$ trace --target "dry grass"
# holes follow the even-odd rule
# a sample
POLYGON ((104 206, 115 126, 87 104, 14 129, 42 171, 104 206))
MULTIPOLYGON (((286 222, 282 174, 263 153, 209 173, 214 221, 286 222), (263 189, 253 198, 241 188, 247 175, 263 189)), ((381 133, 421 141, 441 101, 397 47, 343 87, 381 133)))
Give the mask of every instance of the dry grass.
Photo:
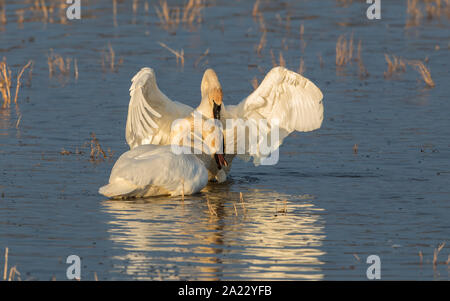
MULTIPOLYGON (((118 60, 116 60, 116 54, 111 44, 112 43, 108 43, 107 48, 107 50, 102 50, 102 54, 101 61, 103 73, 108 71, 113 72, 117 72, 117 67, 123 63, 123 59, 121 58, 118 60)), ((75 74, 77 75, 78 69, 77 69, 75 74)))
POLYGON ((252 11, 252 15, 255 19, 260 13, 259 9, 260 1, 260 0, 256 0, 253 7, 252 11))
POLYGON ((16 11, 17 19, 17 23, 19 27, 19 28, 23 28, 23 24, 25 19, 24 17, 25 13, 25 9, 17 9, 16 11))
POLYGON ((98 139, 96 137, 95 133, 91 132, 90 151, 90 161, 93 162, 98 162, 108 158, 112 158, 114 153, 109 150, 111 149, 108 149, 108 154, 103 150, 100 144, 98 139))
POLYGON ((365 66, 364 65, 362 57, 362 43, 359 39, 357 52, 358 70, 358 75, 361 80, 362 80, 368 77, 369 75, 369 74, 365 66))
POLYGON ((414 26, 418 26, 423 15, 418 5, 419 0, 407 0, 407 12, 408 16, 406 24, 407 29, 408 28, 414 26))
POLYGON ((405 72, 406 70, 406 65, 405 61, 401 58, 397 57, 394 55, 392 55, 392 59, 388 56, 390 55, 385 54, 385 58, 388 65, 388 69, 384 73, 384 77, 387 79, 392 77, 393 75, 405 72))
POLYGON ((240 203, 242 207, 244 214, 245 216, 247 212, 247 208, 246 208, 242 192, 240 192, 240 203))
POLYGON ((271 57, 272 59, 272 63, 273 67, 280 66, 284 67, 286 66, 286 62, 283 55, 282 51, 279 52, 278 61, 279 59, 278 63, 277 61, 274 54, 272 50, 270 50, 271 57))
POLYGON ((21 280, 19 271, 17 270, 16 266, 11 267, 8 272, 8 262, 9 250, 7 246, 5 249, 5 255, 4 260, 5 258, 4 267, 3 280, 6 281, 14 281, 17 274, 17 280, 21 280))
POLYGON ((238 210, 237 212, 236 202, 233 202, 234 212, 235 212, 235 216, 238 216, 238 210))
POLYGON ((183 6, 179 6, 169 7, 167 0, 159 0, 159 7, 154 6, 158 17, 160 21, 160 24, 165 30, 174 32, 180 24, 183 24, 191 29, 195 28, 194 24, 200 24, 202 21, 202 11, 204 7, 204 0, 190 0, 183 6))
POLYGON ((258 79, 256 77, 256 76, 252 79, 251 84, 255 91, 258 87, 259 85, 258 79))
POLYGON ((350 62, 351 62, 353 55, 353 34, 351 37, 347 42, 347 38, 343 35, 339 35, 336 45, 336 64, 338 67, 342 67, 346 65, 350 62))
POLYGON ((1 0, 0 3, 0 24, 5 24, 7 23, 6 12, 6 5, 5 0, 1 0))
MULTIPOLYGON (((210 52, 209 48, 195 61, 194 66, 194 68, 197 68, 198 67, 200 62, 209 55, 209 50, 210 52)), ((203 62, 202 66, 208 65, 208 63, 209 63, 207 59, 203 62)))
POLYGON ((324 63, 323 58, 321 54, 322 53, 318 53, 317 55, 318 57, 320 68, 323 68, 324 67, 324 63))
POLYGON ((351 149, 353 149, 353 153, 356 154, 358 153, 358 144, 354 144, 353 148, 351 149))
POLYGON ((0 61, 0 91, 2 95, 3 101, 3 108, 8 107, 9 107, 11 100, 11 93, 10 89, 12 84, 11 79, 11 71, 6 62, 5 57, 1 63, 0 61))
POLYGON ((117 27, 118 26, 117 19, 117 0, 113 0, 113 21, 114 27, 117 27))
POLYGON ((306 69, 305 64, 303 58, 301 58, 300 61, 299 69, 298 70, 298 74, 304 75, 303 74, 305 73, 306 69))
POLYGON ((256 52, 258 56, 261 56, 261 53, 265 46, 267 42, 266 36, 267 34, 267 30, 266 32, 265 28, 260 39, 259 43, 256 47, 256 52))
POLYGON ((74 62, 74 75, 76 80, 78 80, 79 74, 77 60, 75 57, 74 62))
POLYGON ((425 15, 428 20, 439 19, 445 15, 450 18, 450 0, 423 0, 421 4, 419 0, 407 0, 407 15, 408 15, 405 27, 408 28, 416 26, 419 26, 425 15))
POLYGON ((439 253, 445 245, 445 241, 444 243, 442 243, 437 247, 439 248, 435 248, 434 252, 433 261, 433 267, 436 267, 438 262, 437 259, 439 253))
POLYGON ((68 57, 65 58, 62 56, 53 52, 53 49, 50 49, 50 53, 48 55, 47 60, 49 71, 49 76, 50 78, 58 74, 63 77, 66 77, 70 75, 71 66, 72 62, 72 58, 68 57))
MULTIPOLYGON (((12 97, 11 91, 12 83, 11 69, 8 66, 5 57, 1 63, 0 61, 0 92, 3 99, 3 103, 2 107, 5 108, 10 106, 12 97)), ((16 82, 16 86, 14 98, 14 103, 17 104, 19 92, 21 85, 21 78, 25 70, 31 66, 32 66, 33 62, 29 61, 18 73, 16 82)))
POLYGON ((428 87, 435 87, 435 84, 433 80, 432 79, 431 74, 429 70, 424 64, 422 61, 416 60, 411 60, 413 61, 409 61, 408 64, 416 68, 417 71, 419 72, 422 77, 422 78, 428 87))
POLYGON ((209 198, 207 198, 207 203, 209 214, 212 216, 218 216, 217 212, 214 209, 209 200, 209 198))
POLYGON ((168 50, 177 57, 176 58, 177 65, 180 63, 183 68, 184 66, 184 49, 177 51, 171 48, 165 44, 161 42, 158 42, 159 45, 168 50))

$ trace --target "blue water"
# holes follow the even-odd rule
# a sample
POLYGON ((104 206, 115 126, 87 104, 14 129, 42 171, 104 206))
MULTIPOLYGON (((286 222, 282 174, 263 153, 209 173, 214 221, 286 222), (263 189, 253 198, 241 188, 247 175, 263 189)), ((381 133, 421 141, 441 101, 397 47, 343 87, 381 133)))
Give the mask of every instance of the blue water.
MULTIPOLYGON (((4 248, 9 247, 9 266, 17 266, 21 279, 66 280, 66 257, 74 253, 82 258, 81 278, 92 280, 95 272, 100 280, 230 280, 249 279, 366 280, 367 256, 374 254, 381 258, 381 280, 449 280, 448 244, 439 253, 437 266, 432 264, 434 248, 450 239, 450 187, 449 61, 450 35, 448 14, 431 20, 424 17, 418 26, 405 28, 407 18, 405 1, 382 1, 382 20, 367 20, 365 3, 352 3, 346 6, 337 1, 261 1, 260 7, 267 30, 267 42, 259 57, 255 50, 262 34, 258 18, 252 18, 253 1, 210 1, 202 11, 202 22, 190 27, 182 23, 168 31, 161 26, 152 0, 147 14, 142 1, 138 1, 137 13, 133 14, 131 1, 117 2, 117 17, 113 16, 112 1, 83 1, 82 19, 61 24, 56 6, 52 21, 31 10, 28 1, 6 1, 7 24, 0 24, 0 56, 5 56, 14 74, 30 59, 34 61, 32 78, 25 72, 18 104, 0 111, 0 267, 3 263, 4 248), (129 97, 130 78, 143 66, 154 67, 160 89, 172 99, 196 106, 200 99, 200 81, 206 67, 214 67, 222 84, 225 104, 236 104, 254 90, 250 82, 255 76, 260 82, 272 66, 271 49, 278 62, 280 50, 288 68, 297 71, 303 58, 305 73, 324 93, 325 118, 321 129, 310 133, 295 133, 284 141, 277 166, 253 167, 251 163, 235 160, 230 180, 224 184, 209 184, 201 194, 184 199, 167 197, 124 201, 108 201, 96 192, 106 182, 115 159, 128 149, 124 136, 129 97), (360 80, 356 61, 340 69, 335 66, 336 41, 341 34, 354 38, 355 54, 358 41, 362 41, 362 59, 371 76, 360 80), (413 66, 391 79, 384 79, 386 69, 385 52, 410 60, 425 60, 436 86, 428 89, 413 66), (49 76, 47 58, 50 51, 72 59, 71 74, 49 76), (112 159, 94 163, 89 160, 90 132, 95 133, 102 147, 115 152, 112 159), (102 54, 108 53, 109 42, 115 52, 115 71, 102 66, 102 54), (176 50, 184 49, 185 65, 178 64, 174 55, 160 46, 159 41, 176 50), (25 9, 25 23, 17 24, 17 9, 25 9), (208 212, 207 197, 217 212, 217 217, 208 212), (79 69, 78 80, 72 72, 75 58, 79 69), (245 210, 238 199, 241 191, 245 201, 245 210), (61 155, 62 149, 72 151, 71 155, 61 155), (305 33, 300 41, 300 25, 305 33), (199 60, 208 48, 210 53, 199 60)), ((170 6, 181 5, 184 1, 169 1, 170 6)))

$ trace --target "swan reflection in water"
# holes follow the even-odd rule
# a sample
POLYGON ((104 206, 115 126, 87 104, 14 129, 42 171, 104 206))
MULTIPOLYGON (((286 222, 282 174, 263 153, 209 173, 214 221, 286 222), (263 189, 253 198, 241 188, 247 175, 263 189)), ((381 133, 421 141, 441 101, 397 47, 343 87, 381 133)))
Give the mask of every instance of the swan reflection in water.
POLYGON ((114 267, 114 272, 123 273, 139 280, 161 279, 166 280, 265 280, 300 279, 318 280, 324 278, 320 267, 323 263, 320 259, 325 253, 321 248, 325 237, 324 228, 324 221, 320 214, 324 211, 314 204, 314 197, 306 195, 298 196, 277 193, 269 190, 257 189, 244 192, 244 207, 240 201, 239 192, 230 192, 231 184, 216 185, 210 184, 198 195, 186 197, 183 202, 180 197, 167 197, 127 200, 106 200, 102 202, 105 211, 112 216, 109 225, 110 240, 125 254, 112 258, 123 263, 114 267))

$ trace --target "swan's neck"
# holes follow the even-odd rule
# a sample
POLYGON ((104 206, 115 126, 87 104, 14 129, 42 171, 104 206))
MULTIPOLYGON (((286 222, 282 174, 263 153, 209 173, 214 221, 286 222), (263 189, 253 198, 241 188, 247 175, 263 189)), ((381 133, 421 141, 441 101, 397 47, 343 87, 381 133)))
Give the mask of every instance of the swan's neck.
POLYGON ((213 113, 213 111, 208 98, 207 97, 203 97, 201 102, 199 106, 196 108, 196 112, 197 111, 207 118, 214 118, 213 113))

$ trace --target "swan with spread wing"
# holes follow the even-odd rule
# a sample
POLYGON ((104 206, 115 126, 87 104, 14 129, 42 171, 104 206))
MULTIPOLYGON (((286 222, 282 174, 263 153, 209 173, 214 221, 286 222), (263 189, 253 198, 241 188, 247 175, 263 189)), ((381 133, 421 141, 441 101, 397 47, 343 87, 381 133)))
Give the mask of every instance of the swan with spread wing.
MULTIPOLYGON (((176 101, 172 101, 158 88, 154 71, 150 68, 143 68, 133 77, 130 92, 130 99, 126 127, 126 140, 131 149, 121 156, 111 171, 110 183, 100 189, 100 193, 110 197, 146 196, 165 194, 178 195, 182 193, 191 194, 199 191, 206 185, 208 180, 225 181, 233 160, 236 155, 247 161, 251 156, 255 165, 262 164, 282 143, 284 138, 294 131, 308 132, 320 128, 323 120, 323 96, 319 88, 306 78, 283 67, 275 67, 266 76, 258 88, 246 98, 236 105, 224 106, 221 85, 215 72, 211 68, 205 71, 201 84, 201 103, 196 109, 176 101), (202 142, 208 140, 206 144, 207 152, 174 154, 172 146, 179 143, 173 138, 181 136, 174 125, 181 120, 187 123, 190 135, 202 142), (213 125, 220 125, 220 135, 213 134, 213 139, 204 139, 212 130, 201 127, 200 134, 196 134, 195 126, 198 115, 204 121, 213 120, 218 122, 213 125), (268 150, 263 151, 263 144, 267 142, 265 137, 271 137, 268 150), (275 131, 278 135, 272 136, 275 131)), ((193 144, 183 148, 193 150, 193 144)))
MULTIPOLYGON (((322 100, 323 95, 319 88, 312 82, 299 74, 282 67, 275 67, 269 72, 256 90, 238 104, 225 106, 222 101, 222 93, 216 73, 210 68, 204 74, 201 85, 202 102, 196 110, 206 118, 215 118, 220 120, 223 126, 224 146, 224 156, 214 157, 218 164, 208 164, 209 180, 216 178, 219 182, 224 181, 230 170, 233 158, 237 155, 246 160, 253 156, 254 165, 258 165, 271 154, 261 152, 259 146, 263 141, 254 135, 270 135, 275 126, 279 134, 274 141, 270 141, 270 148, 271 152, 278 149, 285 137, 294 131, 307 132, 320 128, 323 120, 324 109, 322 100), (246 130, 245 135, 241 136, 237 134, 240 129, 253 124, 257 131, 246 130), (213 93, 220 89, 220 101, 215 103, 213 93), (252 147, 250 141, 257 141, 257 145, 252 147), (263 127, 259 124, 262 119, 266 122, 263 127), (243 145, 243 149, 238 146, 243 145)), ((170 99, 160 91, 157 85, 154 71, 150 68, 144 68, 134 76, 130 90, 131 97, 129 107, 126 129, 126 139, 131 149, 142 144, 171 144, 171 124, 176 120, 188 116, 193 112, 194 108, 170 99)))

